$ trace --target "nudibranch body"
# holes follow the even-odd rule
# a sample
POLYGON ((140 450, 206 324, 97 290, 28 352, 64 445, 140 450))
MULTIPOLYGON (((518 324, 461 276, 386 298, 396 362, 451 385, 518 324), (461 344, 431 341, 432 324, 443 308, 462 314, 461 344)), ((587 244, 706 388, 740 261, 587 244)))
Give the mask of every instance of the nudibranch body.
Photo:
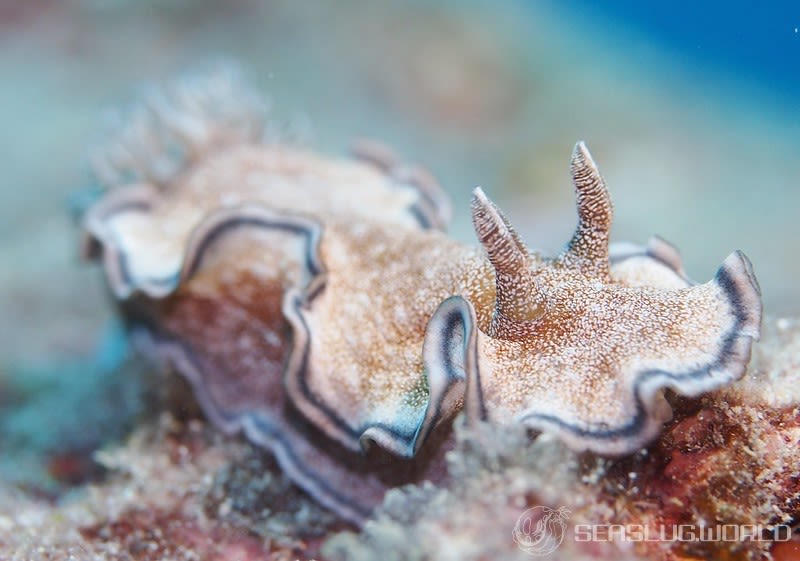
MULTIPOLYGON (((628 244, 609 246, 612 211, 608 190, 584 144, 578 143, 572 156, 572 175, 577 197, 578 227, 562 253, 552 258, 530 251, 497 207, 477 188, 472 199, 472 216, 480 247, 468 247, 445 236, 449 205, 434 179, 420 167, 403 165, 388 149, 361 143, 355 161, 333 160, 294 148, 259 141, 256 124, 241 125, 241 112, 215 110, 236 103, 227 92, 178 83, 148 115, 169 114, 129 128, 179 143, 187 157, 166 179, 142 173, 132 183, 115 185, 86 213, 87 253, 103 258, 109 283, 131 327, 152 355, 188 379, 208 417, 225 432, 244 432, 251 441, 270 449, 293 480, 348 520, 361 523, 389 486, 444 476, 443 457, 448 445, 447 421, 463 408, 468 419, 521 424, 556 434, 572 447, 610 455, 631 453, 651 440, 671 414, 663 389, 690 396, 714 389, 742 376, 761 325, 760 291, 747 258, 738 251, 727 258, 712 281, 698 285, 688 279, 674 247, 655 237, 646 248, 628 244)), ((143 141, 129 131, 96 156, 106 171, 143 141)))

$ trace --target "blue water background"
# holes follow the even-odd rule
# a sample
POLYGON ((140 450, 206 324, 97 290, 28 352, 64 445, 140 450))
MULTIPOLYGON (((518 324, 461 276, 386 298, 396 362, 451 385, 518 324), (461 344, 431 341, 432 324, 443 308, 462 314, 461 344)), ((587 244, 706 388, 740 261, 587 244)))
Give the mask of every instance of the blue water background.
POLYGON ((663 1, 617 0, 590 2, 579 0, 565 0, 558 4, 564 9, 572 11, 575 16, 593 19, 596 26, 611 29, 615 27, 646 35, 651 42, 658 43, 664 51, 698 66, 723 71, 741 80, 777 91, 796 100, 800 97, 800 1, 728 1, 720 0, 667 2, 663 1))

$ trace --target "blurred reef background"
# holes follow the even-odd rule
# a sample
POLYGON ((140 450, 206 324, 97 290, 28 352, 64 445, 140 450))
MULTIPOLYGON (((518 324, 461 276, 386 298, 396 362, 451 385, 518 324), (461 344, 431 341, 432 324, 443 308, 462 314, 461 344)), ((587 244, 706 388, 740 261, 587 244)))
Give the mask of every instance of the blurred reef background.
POLYGON ((472 242, 467 201, 478 184, 505 209, 530 245, 553 253, 575 228, 574 203, 567 165, 574 142, 586 139, 611 189, 616 211, 614 239, 641 242, 658 233, 681 249, 689 276, 705 282, 730 251, 741 248, 752 260, 762 288, 767 317, 800 314, 800 31, 800 3, 784 1, 758 6, 745 1, 674 4, 614 0, 602 4, 576 0, 437 1, 207 0, 0 0, 0 163, 0 494, 64 502, 85 482, 101 480, 112 461, 97 461, 96 451, 125 438, 151 403, 146 368, 131 356, 106 294, 100 268, 79 262, 76 216, 91 189, 84 157, 106 109, 128 99, 141 87, 220 57, 241 62, 258 88, 267 94, 283 133, 324 153, 344 155, 354 138, 377 138, 431 169, 454 200, 453 236, 472 242))

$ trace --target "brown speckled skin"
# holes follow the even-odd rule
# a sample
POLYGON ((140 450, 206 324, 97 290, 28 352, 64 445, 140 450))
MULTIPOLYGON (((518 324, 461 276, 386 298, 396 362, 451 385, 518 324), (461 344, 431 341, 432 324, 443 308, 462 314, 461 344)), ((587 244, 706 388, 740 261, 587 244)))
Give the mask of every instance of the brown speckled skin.
POLYGON ((424 480, 444 482, 446 478, 444 456, 452 446, 451 436, 444 426, 433 436, 434 444, 413 460, 397 460, 376 447, 364 455, 352 452, 324 435, 300 415, 287 398, 282 379, 291 339, 288 324, 280 311, 286 279, 274 278, 270 283, 249 274, 245 262, 239 270, 222 275, 213 267, 200 269, 191 280, 162 301, 138 300, 127 305, 131 326, 147 339, 142 346, 151 355, 188 379, 207 416, 221 429, 230 433, 244 431, 252 440, 273 450, 282 468, 308 491, 349 520, 360 521, 381 501, 386 489, 424 480))

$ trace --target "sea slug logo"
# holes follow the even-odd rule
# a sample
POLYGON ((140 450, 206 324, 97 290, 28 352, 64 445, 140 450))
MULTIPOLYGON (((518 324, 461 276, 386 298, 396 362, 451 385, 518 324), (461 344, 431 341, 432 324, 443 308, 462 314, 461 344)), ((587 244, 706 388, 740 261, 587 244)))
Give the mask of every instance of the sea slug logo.
MULTIPOLYGON (((575 524, 571 531, 571 538, 576 542, 612 542, 620 544, 638 542, 652 542, 666 544, 677 542, 715 542, 720 543, 769 542, 773 543, 791 541, 794 535, 793 527, 783 524, 776 525, 754 524, 718 524, 711 526, 688 524, 654 524, 650 525, 636 524, 602 524, 575 524)), ((545 556, 554 552, 563 542, 567 529, 567 522, 571 513, 565 506, 555 509, 543 506, 536 506, 523 512, 517 521, 512 533, 512 538, 521 550, 532 556, 545 556)))
POLYGON ((541 506, 536 506, 525 511, 519 518, 512 532, 512 537, 522 551, 534 556, 545 556, 555 551, 562 543, 566 530, 566 522, 571 512, 564 507, 557 509, 541 506))

